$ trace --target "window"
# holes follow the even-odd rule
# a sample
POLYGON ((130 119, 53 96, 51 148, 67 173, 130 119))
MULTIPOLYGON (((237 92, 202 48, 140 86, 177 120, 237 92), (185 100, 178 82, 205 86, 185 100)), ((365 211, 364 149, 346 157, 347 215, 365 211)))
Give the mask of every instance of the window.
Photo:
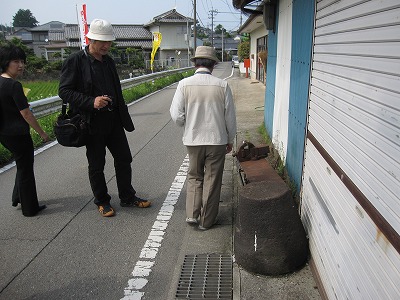
POLYGON ((260 81, 264 83, 265 83, 266 60, 266 57, 264 57, 264 54, 267 53, 267 36, 265 36, 258 39, 257 40, 257 57, 256 78, 260 81))

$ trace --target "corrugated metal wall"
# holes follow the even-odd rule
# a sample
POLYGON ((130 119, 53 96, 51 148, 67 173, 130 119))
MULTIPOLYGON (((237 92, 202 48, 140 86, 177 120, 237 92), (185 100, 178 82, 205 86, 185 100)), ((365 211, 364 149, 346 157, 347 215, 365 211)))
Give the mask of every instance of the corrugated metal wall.
POLYGON ((292 39, 292 45, 289 104, 288 121, 288 135, 286 165, 290 177, 295 183, 299 192, 302 176, 303 159, 305 140, 307 115, 308 107, 308 95, 311 65, 311 57, 314 21, 314 16, 315 6, 314 1, 306 0, 298 0, 293 2, 292 39))
POLYGON ((308 102, 308 93, 310 73, 310 60, 312 44, 312 36, 314 21, 314 2, 309 0, 283 0, 278 3, 277 14, 277 23, 278 33, 273 33, 270 29, 268 37, 268 47, 267 78, 265 123, 275 147, 280 153, 285 162, 290 178, 295 182, 299 191, 302 174, 303 159, 308 102))
POLYGON ((400 0, 363 1, 357 0, 324 0, 317 2, 315 37, 313 53, 312 74, 309 101, 309 117, 302 192, 302 217, 310 238, 310 249, 329 299, 400 299, 400 161, 400 0))

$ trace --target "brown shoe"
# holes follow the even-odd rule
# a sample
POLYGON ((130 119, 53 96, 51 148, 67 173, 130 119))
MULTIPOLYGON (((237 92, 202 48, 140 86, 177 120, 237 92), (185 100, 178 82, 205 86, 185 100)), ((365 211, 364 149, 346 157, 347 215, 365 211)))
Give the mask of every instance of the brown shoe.
POLYGON ((135 206, 141 208, 147 208, 151 206, 151 201, 145 200, 140 198, 135 195, 132 200, 128 201, 121 201, 120 204, 123 207, 128 207, 135 206))
POLYGON ((98 209, 100 213, 103 217, 111 217, 115 215, 115 211, 114 210, 110 204, 105 204, 107 205, 100 205, 99 204, 98 209))

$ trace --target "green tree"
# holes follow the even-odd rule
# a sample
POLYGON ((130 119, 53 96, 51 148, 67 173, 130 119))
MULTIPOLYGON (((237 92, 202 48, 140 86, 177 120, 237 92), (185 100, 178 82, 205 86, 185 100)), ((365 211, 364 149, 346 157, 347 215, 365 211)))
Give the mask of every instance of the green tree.
POLYGON ((215 27, 214 32, 217 34, 221 34, 224 30, 224 32, 226 31, 221 24, 219 24, 215 27))
POLYGON ((10 40, 12 41, 4 41, 0 42, 0 45, 4 46, 8 44, 12 44, 21 48, 25 53, 28 59, 30 56, 34 56, 34 52, 33 49, 28 48, 25 44, 22 43, 21 39, 14 37, 10 40))
POLYGON ((61 52, 56 52, 53 54, 53 58, 56 58, 61 60, 62 57, 61 52))
POLYGON ((215 31, 213 31, 217 34, 222 34, 222 32, 225 38, 230 38, 233 36, 220 24, 215 27, 215 31))
POLYGON ((127 48, 126 51, 126 52, 128 55, 128 61, 129 65, 136 69, 139 69, 144 68, 145 64, 144 62, 143 51, 139 49, 131 48, 127 48))
POLYGON ((69 57, 69 54, 70 56, 72 52, 70 48, 66 48, 65 47, 64 52, 62 56, 62 59, 65 59, 69 57))
POLYGON ((31 73, 33 73, 37 71, 38 70, 40 70, 47 65, 48 65, 48 61, 43 57, 40 58, 35 55, 31 56, 28 56, 27 59, 27 63, 26 70, 31 73))
POLYGON ((130 47, 126 48, 125 52, 127 56, 128 64, 130 63, 131 56, 135 53, 135 49, 130 47))
POLYGON ((112 42, 109 52, 110 55, 114 60, 116 64, 120 64, 122 60, 121 58, 121 54, 122 50, 118 49, 116 43, 114 42, 112 42))
POLYGON ((29 9, 23 10, 25 9, 19 9, 17 13, 14 15, 13 20, 13 26, 16 27, 27 27, 31 28, 37 26, 39 23, 36 19, 32 14, 32 13, 29 9))
POLYGON ((246 41, 242 41, 238 46, 238 56, 239 56, 241 61, 243 61, 243 59, 248 59, 250 54, 250 43, 247 39, 246 41))
POLYGON ((207 38, 209 36, 207 32, 206 28, 202 27, 197 23, 196 28, 197 38, 202 39, 207 38))

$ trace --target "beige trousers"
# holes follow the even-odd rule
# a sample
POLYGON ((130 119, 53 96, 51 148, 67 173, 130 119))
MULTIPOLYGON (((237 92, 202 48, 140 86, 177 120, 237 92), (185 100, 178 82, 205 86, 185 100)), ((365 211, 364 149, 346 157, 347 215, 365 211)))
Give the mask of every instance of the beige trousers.
POLYGON ((213 225, 218 214, 224 166, 226 150, 226 145, 203 145, 201 146, 187 146, 187 150, 189 155, 189 165, 187 186, 186 207, 186 216, 189 218, 200 218, 199 225, 208 228, 213 225))

